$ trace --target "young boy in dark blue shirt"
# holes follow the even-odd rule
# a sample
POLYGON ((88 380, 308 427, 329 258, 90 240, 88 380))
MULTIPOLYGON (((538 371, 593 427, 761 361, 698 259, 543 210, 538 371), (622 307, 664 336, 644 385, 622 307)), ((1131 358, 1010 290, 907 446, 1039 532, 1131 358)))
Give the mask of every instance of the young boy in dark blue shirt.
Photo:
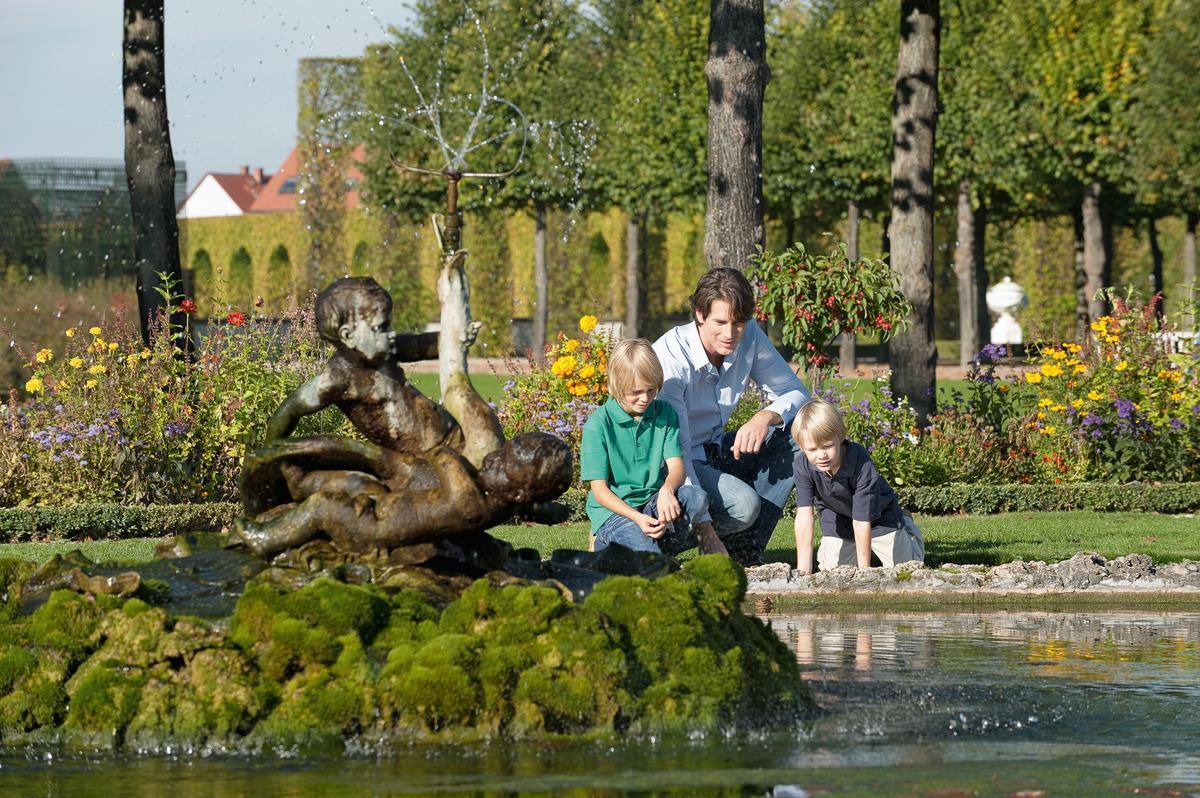
POLYGON ((899 563, 924 560, 924 541, 911 516, 901 508, 895 493, 879 473, 864 446, 847 440, 847 430, 842 416, 832 404, 823 400, 812 400, 801 407, 793 422, 791 432, 801 451, 793 463, 797 510, 795 524, 798 570, 804 574, 812 573, 815 504, 820 503, 822 536, 816 562, 822 571, 842 565, 856 565, 860 568, 870 567, 873 553, 885 568, 899 563))

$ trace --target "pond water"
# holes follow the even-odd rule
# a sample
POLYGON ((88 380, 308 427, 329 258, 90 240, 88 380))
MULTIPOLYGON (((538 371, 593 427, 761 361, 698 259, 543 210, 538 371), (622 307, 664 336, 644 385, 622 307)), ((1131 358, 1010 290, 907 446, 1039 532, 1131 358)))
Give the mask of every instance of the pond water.
POLYGON ((797 656, 806 679, 823 710, 819 716, 766 734, 689 740, 630 739, 619 744, 493 745, 483 749, 404 750, 389 752, 264 752, 258 757, 178 756, 63 758, 6 755, 0 759, 0 795, 207 796, 370 796, 395 795, 543 796, 684 795, 716 796, 899 795, 934 796, 1200 795, 1200 613, 1142 613, 835 614, 773 619, 773 627, 797 656))

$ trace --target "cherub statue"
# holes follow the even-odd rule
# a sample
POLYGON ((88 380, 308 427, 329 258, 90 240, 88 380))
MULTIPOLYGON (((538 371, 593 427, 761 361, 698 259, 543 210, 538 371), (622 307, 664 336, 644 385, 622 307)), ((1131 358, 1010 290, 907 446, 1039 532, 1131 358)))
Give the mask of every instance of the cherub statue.
MULTIPOLYGON (((243 542, 260 556, 268 556, 325 534, 342 549, 366 551, 416 544, 459 533, 480 531, 509 517, 523 505, 550 500, 564 492, 572 477, 571 451, 561 439, 542 433, 526 433, 506 442, 496 414, 463 373, 448 382, 441 407, 409 385, 400 362, 436 357, 438 334, 399 335, 390 329, 392 297, 372 278, 342 278, 317 296, 315 312, 318 331, 336 350, 322 372, 292 393, 268 421, 265 445, 246 456, 241 487, 246 519, 239 519, 236 530, 243 542), (368 441, 326 436, 287 438, 301 417, 336 404, 368 441)), ((468 329, 470 339, 478 332, 477 324, 468 329)))

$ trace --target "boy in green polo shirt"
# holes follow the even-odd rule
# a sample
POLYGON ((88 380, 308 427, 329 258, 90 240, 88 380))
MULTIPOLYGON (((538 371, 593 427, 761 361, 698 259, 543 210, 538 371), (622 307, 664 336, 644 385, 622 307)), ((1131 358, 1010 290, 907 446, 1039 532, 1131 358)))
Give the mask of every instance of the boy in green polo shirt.
POLYGON ((684 485, 685 473, 679 441, 678 415, 668 403, 655 399, 663 383, 663 369, 650 343, 642 338, 621 341, 609 356, 608 377, 610 399, 593 413, 584 426, 581 447, 581 477, 591 485, 586 507, 597 551, 614 542, 635 550, 674 554, 699 544, 705 553, 726 553, 709 518, 707 496, 699 486, 684 485))

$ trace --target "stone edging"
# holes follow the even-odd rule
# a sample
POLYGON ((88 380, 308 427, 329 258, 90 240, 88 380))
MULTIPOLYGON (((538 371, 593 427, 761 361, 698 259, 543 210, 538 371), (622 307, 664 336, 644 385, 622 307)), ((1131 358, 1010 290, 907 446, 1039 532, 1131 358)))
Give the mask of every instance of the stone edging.
POLYGON ((747 570, 748 594, 754 596, 819 596, 887 593, 898 598, 910 593, 913 597, 948 596, 967 600, 992 597, 1077 595, 1082 592, 1099 595, 1164 594, 1200 597, 1200 561, 1192 560, 1156 566, 1148 555, 1130 554, 1111 560, 1095 553, 1080 552, 1069 559, 1056 563, 1015 561, 996 566, 946 564, 938 568, 927 568, 915 561, 890 568, 857 569, 851 565, 802 577, 786 563, 772 563, 747 570))

